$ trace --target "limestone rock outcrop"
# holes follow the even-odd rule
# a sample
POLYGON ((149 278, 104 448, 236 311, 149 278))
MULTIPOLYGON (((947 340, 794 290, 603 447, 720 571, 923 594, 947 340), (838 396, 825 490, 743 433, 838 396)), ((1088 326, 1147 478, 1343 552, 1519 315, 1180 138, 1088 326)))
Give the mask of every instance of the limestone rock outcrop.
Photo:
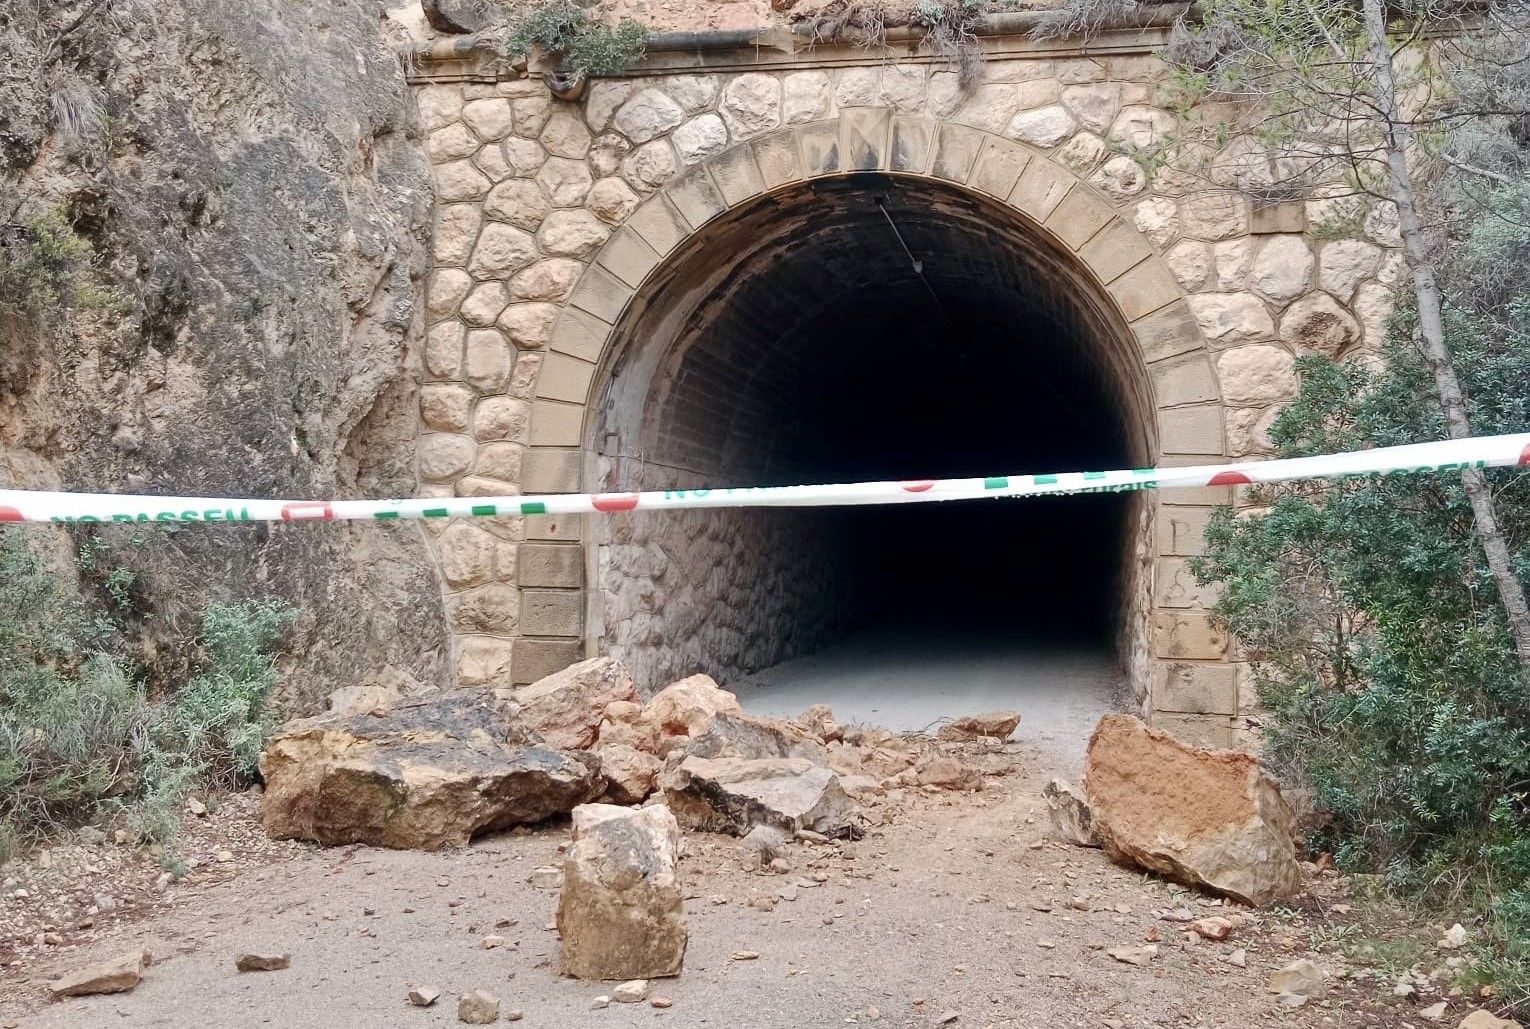
POLYGON ((1207 750, 1190 746, 1132 716, 1112 714, 1102 718, 1088 742, 1085 787, 1093 817, 1092 832, 1112 861, 1137 866, 1256 906, 1296 894, 1303 887, 1292 832, 1293 817, 1274 780, 1261 770, 1253 755, 1231 750, 1207 750))
POLYGON ((465 844, 477 833, 544 820, 597 797, 605 786, 596 756, 585 753, 567 753, 534 744, 509 730, 507 712, 491 690, 458 689, 376 715, 315 719, 290 724, 271 738, 259 765, 266 785, 260 814, 271 837, 303 839, 329 845, 353 843, 426 850, 465 844))
POLYGON ((682 825, 689 829, 745 834, 756 824, 771 825, 789 834, 804 829, 830 836, 852 835, 856 830, 857 808, 832 771, 803 758, 770 758, 760 759, 687 757, 660 778, 666 802, 682 825))
MULTIPOLYGON (((129 15, 116 6, 5 5, 7 65, 0 157, 8 223, 58 209, 87 246, 91 292, 113 292, 110 309, 50 310, 34 332, 7 321, 2 378, 7 402, 0 481, 6 487, 241 497, 407 497, 415 491, 416 398, 431 217, 431 168, 410 121, 410 90, 378 5, 208 2, 146 5, 129 15), (51 112, 65 87, 85 108, 78 133, 51 112), (67 27, 69 48, 40 51, 67 27)), ((131 564, 136 602, 155 615, 138 627, 156 688, 180 681, 184 634, 207 602, 276 594, 303 611, 284 639, 279 703, 289 714, 317 714, 336 685, 445 682, 451 678, 450 629, 427 539, 417 532, 278 526, 269 532, 213 525, 206 531, 103 534, 102 567, 131 564)))
POLYGON ((561 937, 561 973, 583 979, 628 980, 673 976, 681 972, 688 939, 683 909, 683 889, 676 872, 680 832, 675 816, 661 804, 636 809, 593 803, 574 809, 572 842, 563 861, 564 881, 555 920, 561 937))

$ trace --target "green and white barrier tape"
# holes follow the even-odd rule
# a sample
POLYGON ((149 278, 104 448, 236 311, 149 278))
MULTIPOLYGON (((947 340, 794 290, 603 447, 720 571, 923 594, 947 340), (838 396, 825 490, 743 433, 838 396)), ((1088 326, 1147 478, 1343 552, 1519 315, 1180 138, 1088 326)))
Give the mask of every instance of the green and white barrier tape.
POLYGON ((710 508, 850 506, 1061 494, 1101 493, 1274 482, 1378 473, 1419 473, 1530 465, 1530 433, 1426 443, 1312 457, 1204 466, 816 485, 690 489, 621 493, 375 500, 271 500, 0 490, 0 522, 90 523, 384 520, 567 514, 710 508))

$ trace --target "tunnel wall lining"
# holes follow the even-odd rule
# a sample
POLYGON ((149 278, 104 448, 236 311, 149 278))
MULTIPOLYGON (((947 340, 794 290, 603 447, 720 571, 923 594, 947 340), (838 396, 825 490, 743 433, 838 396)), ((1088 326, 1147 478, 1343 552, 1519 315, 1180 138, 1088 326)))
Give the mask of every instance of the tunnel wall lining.
MULTIPOLYGON (((436 178, 437 201, 417 458, 423 496, 578 490, 591 483, 588 405, 612 330, 650 273, 697 229, 722 213, 786 183, 864 168, 930 176, 986 193, 1041 224, 1085 265, 1133 330, 1157 431, 1156 464, 1190 464, 1265 452, 1268 422, 1294 390, 1293 355, 1305 349, 1347 354, 1376 346, 1399 269, 1394 224, 1377 208, 1354 239, 1317 243, 1305 237, 1306 219, 1333 213, 1324 199, 1256 210, 1227 188, 1200 189, 1163 171, 1149 173, 1129 155, 1174 131, 1176 114, 1151 99, 1165 70, 1146 42, 1137 53, 1017 53, 986 61, 983 85, 964 95, 951 71, 894 55, 880 65, 816 69, 809 54, 759 71, 659 71, 595 84, 575 103, 552 100, 542 83, 499 68, 422 84, 415 95, 436 178)), ((454 629, 460 682, 527 683, 593 648, 583 587, 593 579, 579 519, 540 517, 428 527, 454 629)), ((1213 505, 1233 499, 1222 487, 1144 498, 1153 531, 1133 594, 1152 597, 1140 612, 1134 680, 1146 710, 1162 723, 1209 742, 1232 743, 1255 701, 1207 612, 1211 599, 1186 569, 1213 505)))

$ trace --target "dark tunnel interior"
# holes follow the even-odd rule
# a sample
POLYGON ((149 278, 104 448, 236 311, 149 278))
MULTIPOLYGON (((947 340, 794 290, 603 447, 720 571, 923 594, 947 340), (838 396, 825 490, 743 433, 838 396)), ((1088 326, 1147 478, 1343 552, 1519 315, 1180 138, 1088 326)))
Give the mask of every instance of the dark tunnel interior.
MULTIPOLYGON (((762 204, 677 261, 629 337, 649 355, 618 364, 597 444, 627 455, 604 485, 619 488, 812 483, 967 476, 1130 467, 1147 459, 1140 410, 1119 334, 1093 285, 1037 231, 987 200, 886 177, 864 176, 821 182, 808 193, 762 204)), ((770 582, 793 582, 792 562, 833 586, 786 593, 775 616, 751 619, 743 631, 776 631, 781 645, 754 649, 739 667, 798 655, 856 630, 892 628, 900 632, 996 631, 1032 640, 1110 645, 1122 618, 1130 495, 1090 495, 737 514, 729 532, 734 547, 778 548, 761 564, 770 582)), ((673 575, 694 584, 727 578, 696 568, 673 575)), ((608 632, 623 612, 607 608, 608 632)))

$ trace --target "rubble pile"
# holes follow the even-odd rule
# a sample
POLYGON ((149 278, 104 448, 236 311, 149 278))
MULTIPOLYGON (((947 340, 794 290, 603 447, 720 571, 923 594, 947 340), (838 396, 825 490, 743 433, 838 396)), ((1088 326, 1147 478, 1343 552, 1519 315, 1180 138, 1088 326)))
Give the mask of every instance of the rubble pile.
POLYGON ((736 697, 705 675, 690 675, 641 702, 627 668, 611 657, 582 662, 523 688, 458 688, 363 714, 302 720, 285 725, 269 742, 260 763, 266 786, 261 817, 270 836, 332 845, 353 843, 426 850, 462 845, 478 834, 559 816, 593 801, 629 806, 662 799, 682 828, 745 835, 757 826, 836 837, 855 837, 867 821, 880 821, 888 794, 908 789, 976 791, 984 787, 983 751, 1001 745, 1020 720, 1015 712, 993 712, 951 722, 936 740, 838 724, 829 708, 818 704, 793 722, 744 714, 736 697))

